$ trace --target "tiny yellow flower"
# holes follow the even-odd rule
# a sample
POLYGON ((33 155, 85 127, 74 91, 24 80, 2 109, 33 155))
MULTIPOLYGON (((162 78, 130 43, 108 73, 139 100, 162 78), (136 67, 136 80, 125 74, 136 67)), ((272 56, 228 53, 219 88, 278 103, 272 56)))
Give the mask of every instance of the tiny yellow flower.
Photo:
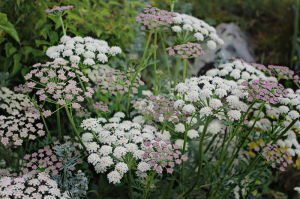
POLYGON ((251 192, 253 195, 254 196, 256 196, 258 192, 256 189, 255 191, 251 192))

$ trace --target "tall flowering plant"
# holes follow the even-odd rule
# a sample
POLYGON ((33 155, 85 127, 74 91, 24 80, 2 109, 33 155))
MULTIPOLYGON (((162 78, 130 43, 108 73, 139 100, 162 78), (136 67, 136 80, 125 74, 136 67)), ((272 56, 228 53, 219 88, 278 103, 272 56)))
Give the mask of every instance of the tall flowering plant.
POLYGON ((246 63, 242 60, 234 59, 206 72, 202 77, 190 77, 188 61, 204 55, 207 50, 216 48, 224 43, 213 27, 201 20, 189 15, 174 12, 175 1, 171 1, 171 12, 147 5, 135 18, 146 38, 143 55, 137 60, 126 60, 125 52, 118 46, 111 46, 104 40, 76 35, 68 36, 63 20, 67 10, 78 9, 71 6, 54 7, 45 12, 58 17, 62 31, 60 42, 46 50, 48 62, 35 64, 24 76, 24 83, 15 87, 15 92, 7 88, 0 88, 0 156, 4 158, 0 163, 0 197, 5 198, 144 198, 241 198, 251 198, 260 194, 260 186, 272 172, 283 172, 291 167, 300 156, 300 145, 297 137, 300 131, 300 90, 293 90, 299 84, 299 77, 287 67, 246 63), (161 77, 158 70, 165 66, 169 77, 167 85, 159 86, 161 77), (281 80, 292 80, 295 84, 288 89, 281 80), (153 77, 153 82, 142 81, 148 77, 153 77), (116 57, 124 62, 116 62, 116 57))

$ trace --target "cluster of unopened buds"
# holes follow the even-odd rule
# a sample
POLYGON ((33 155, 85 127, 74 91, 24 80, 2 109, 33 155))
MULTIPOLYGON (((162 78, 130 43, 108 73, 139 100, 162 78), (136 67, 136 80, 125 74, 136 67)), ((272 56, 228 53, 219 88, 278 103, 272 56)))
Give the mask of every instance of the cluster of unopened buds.
POLYGON ((143 160, 149 164, 150 165, 150 169, 155 170, 158 174, 162 173, 165 168, 166 172, 172 174, 174 170, 175 164, 180 164, 188 159, 186 155, 182 154, 182 153, 177 145, 171 145, 170 141, 164 141, 160 138, 155 138, 155 140, 154 141, 150 141, 144 142, 145 149, 145 153, 143 155, 143 160))
POLYGON ((168 29, 169 26, 174 23, 173 17, 177 16, 176 15, 176 14, 163 10, 161 10, 155 7, 151 7, 150 5, 147 5, 144 10, 144 13, 141 13, 135 18, 137 22, 141 22, 142 23, 141 30, 146 30, 146 29, 150 30, 156 28, 160 29, 161 28, 168 29))
POLYGON ((179 56, 184 59, 193 58, 191 57, 195 58, 199 56, 204 54, 204 52, 202 49, 201 45, 197 43, 192 43, 190 42, 186 44, 177 45, 173 47, 170 47, 166 49, 169 55, 172 56, 178 55, 179 56))
POLYGON ((246 81, 243 82, 242 85, 245 86, 243 89, 249 92, 248 97, 248 101, 251 102, 256 99, 257 100, 261 100, 265 102, 269 102, 271 104, 275 104, 279 101, 279 97, 284 96, 282 97, 287 97, 288 92, 282 85, 272 81, 266 80, 254 80, 249 83, 246 81))

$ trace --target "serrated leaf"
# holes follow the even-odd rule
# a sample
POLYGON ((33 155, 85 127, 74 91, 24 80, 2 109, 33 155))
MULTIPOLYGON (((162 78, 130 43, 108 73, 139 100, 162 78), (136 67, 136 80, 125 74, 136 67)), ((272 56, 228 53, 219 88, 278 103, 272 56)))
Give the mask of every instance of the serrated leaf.
POLYGON ((8 34, 15 40, 20 44, 20 40, 17 32, 13 24, 8 21, 7 18, 6 14, 0 12, 0 29, 1 29, 8 34))

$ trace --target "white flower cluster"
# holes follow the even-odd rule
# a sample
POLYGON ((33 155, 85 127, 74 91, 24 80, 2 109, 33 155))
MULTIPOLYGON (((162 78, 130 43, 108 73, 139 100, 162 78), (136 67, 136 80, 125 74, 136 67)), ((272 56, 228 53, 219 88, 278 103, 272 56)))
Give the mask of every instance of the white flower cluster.
POLYGON ((226 77, 229 79, 235 80, 240 85, 243 81, 260 80, 268 80, 277 82, 277 79, 274 77, 269 77, 265 75, 262 71, 258 69, 254 66, 250 64, 240 60, 236 60, 230 63, 221 64, 218 68, 209 70, 206 74, 207 76, 216 77, 226 77))
POLYGON ((34 106, 31 102, 27 97, 26 95, 18 93, 16 93, 5 87, 1 87, 0 90, 0 108, 5 110, 8 114, 15 115, 19 115, 22 111, 22 114, 25 108, 34 107, 34 106))
POLYGON ((66 194, 62 194, 55 180, 50 179, 49 175, 45 173, 30 173, 20 177, 14 178, 8 177, 4 177, 0 178, 0 197, 4 199, 12 198, 33 199, 31 198, 40 199, 62 199, 71 198, 66 194))
POLYGON ((216 49, 217 45, 223 45, 224 41, 217 35, 215 28, 209 25, 205 22, 204 21, 189 15, 183 14, 175 13, 176 15, 174 18, 173 16, 174 24, 172 27, 172 31, 177 33, 184 32, 188 32, 192 34, 195 39, 196 40, 201 43, 202 42, 206 42, 207 47, 212 50, 216 49))
POLYGON ((122 53, 121 47, 115 46, 110 47, 106 41, 102 40, 95 39, 90 37, 84 37, 84 38, 77 36, 72 38, 68 36, 63 36, 60 40, 60 44, 56 46, 52 46, 47 49, 46 54, 49 57, 56 60, 69 59, 72 63, 77 64, 81 62, 85 65, 90 66, 94 65, 97 63, 101 63, 103 64, 108 62, 108 56, 115 56, 122 53))
MULTIPOLYGON (((124 175, 128 170, 128 160, 133 158, 136 160, 141 160, 144 153, 143 146, 144 141, 152 140, 157 137, 160 137, 166 140, 165 131, 164 134, 159 133, 155 127, 148 125, 144 125, 123 119, 126 114, 119 112, 107 121, 103 118, 96 119, 92 118, 84 120, 80 126, 85 130, 92 131, 92 133, 83 133, 82 138, 83 142, 86 147, 89 154, 87 161, 93 165, 97 173, 104 173, 110 170, 110 171, 107 175, 109 182, 115 184, 120 182, 124 175)), ((144 170, 140 165, 140 173, 144 170)))
POLYGON ((220 120, 224 120, 227 116, 231 121, 239 120, 241 116, 241 112, 246 112, 248 105, 241 100, 247 95, 236 82, 217 77, 201 76, 187 79, 185 83, 180 83, 175 87, 175 91, 177 91, 181 97, 186 102, 193 103, 197 103, 201 104, 199 111, 200 117, 215 116, 220 120), (224 99, 224 102, 220 101, 224 99))

